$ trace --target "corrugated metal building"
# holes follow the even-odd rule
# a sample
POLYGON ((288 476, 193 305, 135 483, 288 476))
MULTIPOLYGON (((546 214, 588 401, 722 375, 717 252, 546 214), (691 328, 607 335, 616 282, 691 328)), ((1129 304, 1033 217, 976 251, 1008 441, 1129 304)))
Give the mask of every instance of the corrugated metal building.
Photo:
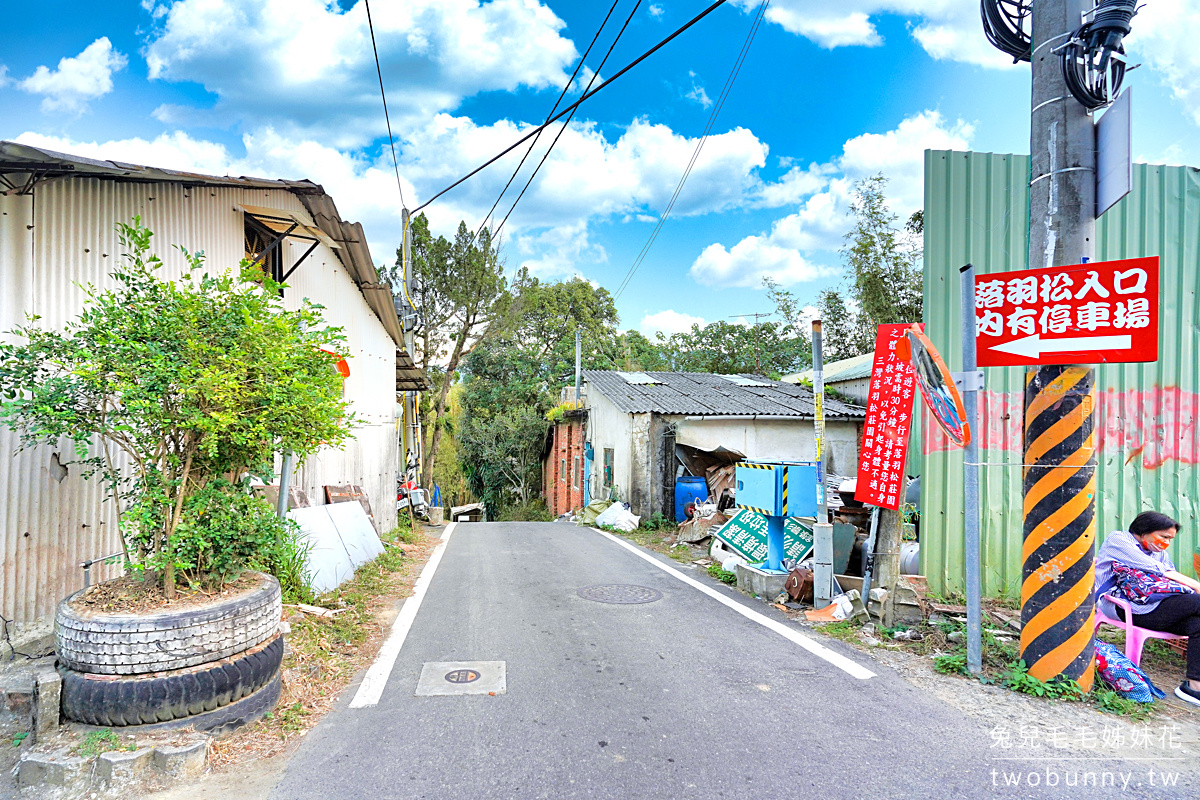
MULTIPOLYGON (((1098 489, 1096 504, 1097 535, 1125 527, 1143 509, 1157 509, 1178 519, 1184 527, 1171 548, 1172 558, 1186 571, 1197 543, 1200 514, 1200 354, 1198 350, 1200 255, 1200 172, 1194 168, 1135 165, 1133 191, 1097 221, 1096 259, 1108 260, 1157 255, 1161 257, 1160 359, 1155 363, 1102 365, 1097 369, 1098 489)), ((924 307, 926 331, 953 370, 961 365, 958 268, 972 262, 980 274, 1025 268, 1027 260, 1029 158, 1021 155, 927 151, 925 157, 924 307)), ((988 368, 981 404, 982 484, 982 576, 985 593, 1018 595, 1021 579, 1022 509, 1022 368, 988 368)), ((932 591, 960 591, 963 584, 962 454, 926 423, 922 472, 921 564, 932 591)))
MULTIPOLYGON (((870 380, 874 354, 868 353, 823 365, 823 382, 827 391, 832 390, 858 404, 867 405, 870 392, 870 380)), ((790 383, 798 383, 805 382, 811 386, 813 377, 812 369, 782 377, 782 381, 790 383)))
MULTIPOLYGON (((583 375, 587 413, 586 441, 592 448, 591 475, 586 475, 589 497, 608 497, 614 488, 619 499, 629 503, 634 514, 645 516, 658 512, 671 519, 674 512, 674 489, 678 468, 677 445, 702 452, 730 451, 755 460, 809 460, 815 457, 814 400, 811 388, 754 375, 666 372, 633 373, 584 370, 583 375)), ((866 410, 830 399, 825 402, 826 432, 824 462, 827 473, 835 475, 855 474, 861 425, 866 410)))
MULTIPOLYGON (((163 275, 179 275, 184 261, 173 245, 204 252, 207 263, 220 270, 236 267, 250 248, 267 246, 280 233, 288 231, 267 259, 278 278, 291 269, 283 301, 294 309, 306 296, 323 305, 326 322, 344 328, 350 353, 346 395, 360 424, 345 449, 318 453, 299 470, 294 481, 315 502, 322 502, 324 484, 361 484, 371 499, 377 523, 384 532, 395 524, 395 485, 400 462, 396 414, 398 390, 424 388, 424 378, 403 348, 403 336, 389 286, 379 284, 361 225, 344 222, 322 187, 311 182, 206 176, 75 157, 0 141, 0 331, 8 331, 34 313, 45 327, 60 328, 82 310, 81 283, 107 284, 112 263, 121 256, 115 225, 139 215, 154 235, 154 248, 164 261, 163 275)), ((17 434, 0 424, 0 608, 5 617, 23 624, 48 617, 59 599, 82 586, 81 561, 121 551, 114 507, 104 502, 98 480, 83 481, 78 468, 59 464, 70 459, 70 448, 43 447, 19 453, 17 434)), ((93 570, 105 578, 115 567, 93 570)))

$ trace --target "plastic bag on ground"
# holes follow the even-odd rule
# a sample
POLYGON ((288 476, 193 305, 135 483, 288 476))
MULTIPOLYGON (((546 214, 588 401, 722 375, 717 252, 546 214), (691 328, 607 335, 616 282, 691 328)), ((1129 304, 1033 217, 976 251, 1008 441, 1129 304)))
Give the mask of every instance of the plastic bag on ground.
POLYGON ((617 503, 604 510, 596 519, 596 525, 613 527, 624 532, 629 532, 637 528, 641 518, 634 515, 622 504, 617 503))
POLYGON ((601 513, 612 505, 611 501, 600 499, 596 499, 589 503, 581 512, 578 522, 583 525, 593 525, 601 513))

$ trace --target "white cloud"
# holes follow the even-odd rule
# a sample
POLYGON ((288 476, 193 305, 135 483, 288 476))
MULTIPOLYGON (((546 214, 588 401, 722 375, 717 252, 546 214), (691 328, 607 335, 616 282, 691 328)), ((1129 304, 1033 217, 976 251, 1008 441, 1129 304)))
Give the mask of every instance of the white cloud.
MULTIPOLYGON (((989 45, 981 29, 978 4, 962 0, 840 0, 836 2, 813 2, 809 0, 776 0, 767 9, 766 18, 790 32, 804 37, 825 48, 849 46, 879 47, 884 41, 876 26, 876 20, 882 15, 897 15, 910 19, 909 32, 934 59, 959 61, 994 68, 1012 67, 1012 59, 989 45)), ((757 8, 760 0, 737 0, 737 4, 747 11, 757 8)))
POLYGON ((833 273, 826 268, 811 263, 797 250, 775 244, 770 236, 753 235, 743 239, 730 250, 718 243, 708 246, 692 264, 689 273, 699 284, 710 286, 760 288, 763 277, 769 277, 785 287, 812 280, 833 273))
POLYGON ((1143 61, 1160 75, 1174 97, 1185 109, 1197 125, 1200 125, 1200 52, 1194 44, 1200 36, 1200 8, 1195 3, 1182 0, 1156 0, 1143 6, 1133 20, 1131 34, 1126 40, 1126 50, 1134 61, 1143 61))
MULTIPOLYGON (((607 253, 602 246, 590 241, 586 217, 573 224, 548 228, 536 233, 518 234, 514 237, 516 254, 515 262, 507 265, 513 270, 525 266, 533 275, 544 278, 574 276, 583 277, 578 267, 580 263, 601 263, 607 260, 607 253)), ((510 254, 509 261, 514 262, 510 254)))
MULTIPOLYGON (((659 214, 664 210, 695 147, 696 139, 679 135, 666 126, 636 118, 613 142, 591 122, 573 123, 560 139, 508 224, 525 230, 572 224, 582 219, 628 214, 659 214)), ((505 120, 484 127, 462 117, 439 115, 407 139, 400 171, 419 188, 423 197, 430 196, 520 137, 529 126, 519 126, 505 120)), ((681 216, 709 213, 738 206, 761 185, 756 171, 764 165, 768 147, 746 129, 740 128, 710 136, 672 213, 681 216)), ((524 152, 524 145, 438 201, 427 211, 435 228, 456 225, 459 218, 483 219, 524 152)), ((501 218, 525 181, 519 178, 498 210, 501 218)), ((521 174, 527 176, 549 142, 541 141, 521 174)))
POLYGON ((704 108, 709 108, 713 102, 706 92, 705 88, 695 82, 695 71, 689 71, 689 77, 693 78, 691 90, 684 94, 685 98, 695 101, 704 108))
MULTIPOLYGON (((112 74, 128 65, 126 56, 114 50, 108 37, 100 37, 90 44, 78 56, 61 58, 56 69, 52 70, 44 65, 38 67, 33 74, 19 83, 21 89, 31 93, 43 95, 42 110, 47 112, 60 110, 74 112, 82 111, 86 108, 88 100, 96 99, 112 91, 113 87, 112 74)), ((0 85, 5 73, 0 69, 0 85)))
POLYGON ((650 15, 656 19, 662 18, 665 12, 665 10, 662 5, 656 4, 652 4, 647 8, 650 15))
MULTIPOLYGON (((244 124, 254 129, 270 126, 290 138, 314 138, 342 147, 361 146, 386 132, 365 9, 361 2, 346 10, 327 0, 180 0, 150 6, 157 19, 145 53, 151 79, 197 82, 218 97, 212 110, 180 106, 162 106, 155 115, 166 123, 244 124)), ((577 54, 573 43, 559 33, 566 24, 538 0, 408 0, 402 3, 377 3, 371 10, 394 129, 400 136, 438 113, 456 108, 464 98, 484 91, 561 86, 577 54)))
POLYGON ((865 133, 846 142, 838 166, 850 177, 861 178, 881 172, 890 180, 888 190, 896 211, 907 214, 921 207, 923 200, 924 150, 929 149, 967 150, 974 131, 973 126, 961 120, 949 124, 938 111, 927 110, 902 121, 896 129, 881 134, 865 133))
MULTIPOLYGON (((583 266, 606 261, 607 253, 589 238, 589 222, 633 216, 655 219, 665 208, 697 140, 676 134, 665 126, 636 119, 612 142, 590 122, 570 126, 503 230, 512 269, 523 265, 542 276, 577 274, 583 266)), ((400 206, 387 144, 370 154, 355 154, 306 138, 294 138, 270 127, 243 136, 244 155, 236 155, 223 145, 199 139, 179 131, 148 140, 138 138, 103 142, 83 142, 31 133, 18 137, 19 141, 67 153, 206 173, 312 180, 325 186, 345 218, 363 222, 374 258, 389 261, 400 237, 400 206)), ((406 139, 400 168, 405 197, 411 209, 519 137, 525 129, 505 120, 483 127, 466 118, 438 115, 406 139)), ((702 214, 739 206, 761 184, 756 171, 764 165, 767 147, 748 131, 740 128, 710 137, 674 212, 679 215, 702 214)), ((483 219, 521 156, 520 149, 425 209, 434 231, 451 237, 462 219, 475 228, 483 219)), ((498 210, 498 223, 523 185, 523 179, 512 187, 498 210)), ((547 142, 539 144, 533 159, 539 159, 547 142)))
POLYGON ((0 88, 2 88, 8 84, 10 80, 7 76, 7 66, 0 63, 0 88))
POLYGON ((691 315, 673 310, 668 309, 662 311, 645 314, 639 325, 639 331, 649 338, 653 339, 656 333, 660 332, 669 337, 673 334, 689 332, 693 325, 704 326, 708 323, 703 317, 691 315))
POLYGON ((848 217, 854 181, 882 172, 889 179, 888 200, 890 208, 904 219, 923 204, 923 166, 925 149, 968 149, 973 127, 961 120, 948 124, 938 111, 925 111, 904 120, 894 129, 881 134, 866 133, 846 141, 841 157, 829 164, 794 167, 776 183, 762 186, 750 203, 768 207, 799 204, 795 212, 775 221, 766 234, 748 236, 729 249, 716 242, 705 249, 692 265, 689 274, 703 285, 758 287, 765 275, 787 286, 836 273, 811 261, 810 253, 838 250, 850 223, 848 217))

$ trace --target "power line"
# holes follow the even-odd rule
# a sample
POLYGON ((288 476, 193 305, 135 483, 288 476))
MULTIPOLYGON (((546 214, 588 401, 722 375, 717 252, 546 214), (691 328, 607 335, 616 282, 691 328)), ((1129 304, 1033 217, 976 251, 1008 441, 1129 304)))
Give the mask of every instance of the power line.
POLYGON ((741 50, 713 109, 702 135, 698 141, 691 158, 668 204, 646 242, 613 296, 614 301, 619 298, 650 251, 672 210, 693 168, 722 108, 729 95, 763 19, 770 0, 762 0, 741 50))
MULTIPOLYGON (((514 209, 532 183, 538 172, 547 159, 559 139, 566 130, 577 110, 576 108, 571 111, 545 153, 529 177, 525 185, 500 224, 493 232, 493 236, 498 235, 514 209)), ((590 90, 616 46, 639 7, 642 0, 637 0, 626 21, 613 41, 598 67, 594 72, 584 92, 590 90)))
POLYGON ((378 54, 369 4, 369 0, 364 0, 368 21, 369 28, 382 98, 389 139, 389 143, 393 160, 396 180, 403 208, 406 205, 398 169, 398 163, 386 100, 379 58, 378 54))
POLYGON ((531 130, 524 136, 477 168, 437 193, 412 212, 415 214, 446 193, 480 172, 534 136, 541 130, 561 118, 615 81, 719 7, 725 4, 726 0, 717 0, 702 12, 591 91, 586 93, 578 100, 541 125, 531 130))
MULTIPOLYGON (((621 0, 615 0, 592 40, 547 116, 547 123, 558 108, 558 106, 574 81, 589 54, 616 8, 621 0)), ((472 238, 472 244, 480 234, 525 162, 534 149, 544 127, 533 140, 491 208, 472 238)))

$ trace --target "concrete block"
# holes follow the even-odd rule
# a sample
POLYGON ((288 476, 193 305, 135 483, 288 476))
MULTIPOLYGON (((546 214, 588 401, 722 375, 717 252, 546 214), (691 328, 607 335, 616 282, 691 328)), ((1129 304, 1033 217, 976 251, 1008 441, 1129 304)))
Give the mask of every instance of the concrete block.
POLYGON ((35 740, 43 741, 56 733, 60 722, 62 675, 52 666, 40 668, 36 675, 36 694, 33 720, 35 740))
POLYGON ((103 753, 97 758, 94 775, 96 779, 102 783, 110 785, 139 779, 153 762, 154 747, 146 747, 133 751, 119 751, 103 753))
POLYGON ((64 749, 50 754, 31 752, 23 753, 16 769, 18 787, 22 789, 35 786, 49 786, 72 790, 84 789, 89 780, 90 768, 89 760, 71 755, 64 749))
POLYGON ((741 590, 757 596, 766 602, 772 602, 784 589, 788 573, 782 572, 769 572, 743 564, 737 564, 736 568, 737 580, 737 587, 741 590))
POLYGON ((195 742, 179 746, 161 746, 154 748, 153 761, 155 769, 164 774, 174 777, 187 777, 196 775, 204 770, 207 758, 207 740, 199 740, 195 742))

